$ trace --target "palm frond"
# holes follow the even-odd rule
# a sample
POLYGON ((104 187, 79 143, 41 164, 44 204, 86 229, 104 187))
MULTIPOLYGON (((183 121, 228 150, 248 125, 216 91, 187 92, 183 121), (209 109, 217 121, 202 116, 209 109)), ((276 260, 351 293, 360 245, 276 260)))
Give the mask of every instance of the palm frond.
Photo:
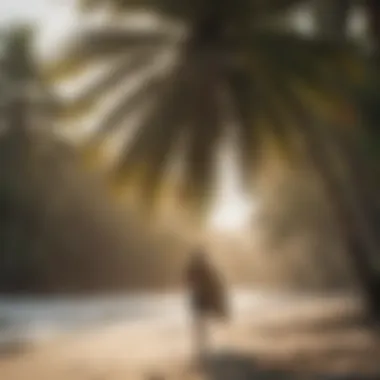
POLYGON ((192 83, 191 95, 192 99, 189 108, 188 138, 186 146, 184 182, 183 195, 185 199, 192 207, 195 214, 203 215, 207 209, 212 196, 213 187, 215 186, 215 180, 214 176, 215 170, 216 148, 218 147, 219 139, 222 136, 224 127, 222 118, 220 93, 223 89, 221 86, 221 68, 218 62, 213 62, 213 58, 206 53, 205 56, 192 57, 195 61, 191 69, 192 83))
POLYGON ((298 131, 304 142, 308 153, 308 158, 322 177, 326 192, 331 199, 331 205, 336 208, 336 214, 340 219, 342 225, 353 229, 364 245, 368 256, 363 258, 363 251, 351 257, 355 265, 368 265, 371 270, 378 267, 377 245, 371 220, 371 214, 373 205, 369 205, 367 194, 363 197, 363 191, 355 185, 360 177, 357 166, 348 160, 348 167, 343 169, 342 163, 347 153, 345 145, 347 139, 336 131, 335 125, 329 124, 311 112, 308 107, 299 97, 294 84, 279 76, 273 70, 273 83, 283 98, 287 100, 287 106, 292 112, 297 122, 298 131))
MULTIPOLYGON (((95 139, 101 139, 126 126, 127 117, 135 110, 140 109, 147 104, 151 106, 147 116, 138 127, 137 134, 124 153, 117 172, 134 180, 135 172, 139 171, 139 187, 144 198, 155 198, 174 147, 181 136, 186 132, 187 142, 184 166, 184 193, 187 200, 196 208, 203 210, 213 186, 214 154, 224 130, 225 116, 221 100, 222 92, 227 88, 230 105, 236 117, 236 131, 240 138, 244 177, 249 182, 262 155, 263 141, 269 138, 277 142, 278 147, 289 155, 298 154, 298 130, 301 121, 287 95, 291 83, 292 95, 312 119, 316 114, 328 125, 355 125, 355 114, 349 107, 355 102, 355 92, 366 80, 366 60, 352 47, 319 40, 312 40, 295 35, 274 33, 245 23, 245 16, 254 21, 253 13, 264 15, 288 6, 296 1, 240 1, 218 3, 211 1, 146 0, 134 1, 111 1, 126 10, 134 8, 156 11, 189 22, 188 35, 182 40, 170 31, 134 31, 107 27, 102 30, 92 30, 83 39, 82 56, 90 61, 123 53, 135 56, 136 66, 145 64, 138 54, 163 50, 167 47, 187 53, 179 55, 177 68, 167 74, 153 76, 132 94, 122 94, 96 129, 95 139), (216 24, 220 33, 209 33, 203 16, 208 13, 221 19, 216 24)), ((83 98, 92 103, 97 96, 102 96, 118 82, 131 75, 130 68, 121 64, 93 85, 83 98)), ((92 5, 105 2, 93 0, 92 5)))
MULTIPOLYGON (((259 31, 255 31, 251 39, 245 39, 245 43, 252 48, 276 59, 273 63, 281 65, 284 71, 295 72, 302 74, 315 84, 321 79, 321 74, 330 75, 329 80, 333 83, 338 83, 341 85, 359 84, 364 82, 368 74, 369 66, 367 58, 354 46, 343 43, 336 43, 322 39, 303 37, 289 33, 263 33, 259 31)), ((326 75, 323 82, 326 84, 326 75)))
POLYGON ((225 14, 230 14, 247 15, 251 18, 259 18, 264 16, 282 11, 303 1, 304 0, 227 0, 222 2, 218 0, 184 0, 180 1, 174 0, 79 0, 79 6, 84 11, 88 11, 103 5, 111 5, 118 11, 122 11, 141 10, 159 12, 171 17, 181 18, 187 20, 195 20, 201 18, 203 14, 209 12, 210 9, 219 9, 225 14))
MULTIPOLYGON (((282 110, 286 112, 294 129, 303 140, 305 144, 308 145, 313 138, 316 124, 324 130, 333 127, 331 120, 325 118, 319 107, 315 107, 315 102, 311 101, 304 91, 305 87, 300 86, 300 81, 305 79, 301 73, 289 75, 283 75, 276 65, 271 65, 268 59, 262 62, 265 66, 267 73, 270 78, 270 82, 268 82, 268 88, 279 97, 283 106, 282 110), (309 135, 309 131, 312 131, 309 135)), ((348 118, 348 122, 344 123, 346 119, 341 119, 338 121, 346 125, 352 123, 352 119, 348 118)), ((317 95, 330 94, 328 86, 324 93, 319 87, 320 93, 317 95)), ((337 107, 333 109, 338 116, 342 110, 337 107)), ((318 89, 311 87, 307 89, 314 91, 314 95, 318 93, 318 89)), ((353 103, 351 103, 353 109, 352 113, 354 116, 357 109, 353 103)), ((279 113, 281 119, 285 117, 285 113, 279 113)), ((321 140, 316 144, 321 144, 323 139, 321 136, 321 140)), ((344 98, 338 100, 348 101, 344 98)), ((323 132, 317 135, 322 136, 323 132)), ((306 146, 306 149, 310 148, 306 146)))
POLYGON ((254 82, 247 79, 246 75, 240 71, 235 70, 228 74, 227 82, 228 88, 232 101, 233 113, 236 119, 235 121, 239 127, 239 131, 238 135, 239 141, 239 148, 241 152, 241 156, 242 174, 246 184, 250 187, 255 165, 260 160, 260 152, 261 146, 257 134, 260 134, 261 126, 258 122, 260 103, 260 96, 254 82))
POLYGON ((116 27, 109 27, 105 29, 101 28, 87 29, 84 33, 80 44, 83 49, 87 50, 88 54, 93 52, 103 56, 111 53, 112 54, 121 50, 125 52, 125 49, 142 48, 142 47, 149 48, 167 47, 178 42, 178 37, 169 31, 163 29, 143 30, 138 30, 130 28, 116 27))
MULTIPOLYGON (((239 115, 239 130, 241 138, 240 148, 243 154, 243 158, 242 163, 245 182, 249 185, 255 174, 255 170, 262 162, 261 160, 265 155, 263 142, 269 139, 276 143, 277 147, 290 159, 295 153, 296 148, 294 139, 293 122, 286 107, 278 93, 271 87, 271 74, 267 69, 268 62, 263 61, 264 51, 257 51, 247 52, 245 64, 230 74, 230 80, 231 88, 237 109, 240 110, 239 115)), ((271 62, 274 57, 270 57, 271 62)))
POLYGON ((120 58, 116 64, 116 67, 112 67, 100 78, 94 82, 73 100, 62 104, 59 117, 72 121, 74 119, 79 118, 88 113, 95 107, 100 99, 108 95, 119 84, 143 69, 149 64, 151 59, 155 57, 155 50, 147 50, 143 49, 133 54, 129 54, 120 58))
POLYGON ((116 103, 114 107, 108 113, 105 119, 101 121, 95 129, 97 131, 96 138, 98 139, 112 133, 122 127, 124 121, 131 113, 133 111, 143 106, 151 99, 156 99, 159 95, 168 79, 168 76, 164 74, 154 76, 152 79, 145 80, 143 84, 140 88, 129 95, 127 95, 121 99, 119 103, 116 103))
MULTIPOLYGON (((317 109, 320 115, 328 123, 354 124, 356 121, 353 115, 349 116, 351 106, 357 103, 356 94, 365 83, 365 75, 358 77, 358 71, 369 72, 369 65, 365 58, 351 48, 319 41, 314 52, 310 45, 306 48, 302 45, 296 45, 305 41, 296 41, 291 48, 285 55, 286 42, 282 36, 275 44, 264 44, 261 49, 267 66, 272 68, 278 75, 282 75, 298 87, 300 97, 308 101, 309 110, 314 113, 317 109), (275 46, 282 40, 281 46, 275 46)), ((271 35, 272 43, 275 39, 271 35)), ((287 42, 292 42, 292 37, 287 42)))
POLYGON ((122 55, 131 54, 137 54, 142 50, 152 49, 157 51, 161 47, 168 47, 172 44, 178 42, 178 38, 165 31, 139 31, 122 28, 114 28, 110 27, 105 29, 101 28, 88 29, 81 33, 80 37, 74 41, 67 47, 62 55, 48 64, 44 71, 46 78, 52 81, 59 81, 83 73, 97 60, 102 61, 122 55))
POLYGON ((133 171, 140 167, 143 172, 140 176, 141 195, 145 202, 152 204, 157 200, 158 193, 161 183, 165 176, 166 170, 173 153, 173 150, 181 135, 182 128, 185 124, 186 109, 190 99, 188 90, 189 84, 187 76, 186 68, 180 64, 176 71, 170 76, 162 79, 163 83, 155 89, 161 89, 160 99, 154 103, 151 109, 130 145, 126 150, 118 167, 117 174, 127 178, 132 176, 133 171))
MULTIPOLYGON (((295 158, 298 158, 298 153, 294 137, 294 129, 293 120, 288 110, 281 97, 277 92, 272 89, 270 76, 265 81, 261 80, 258 87, 262 98, 260 110, 263 125, 260 130, 258 130, 256 134, 259 146, 269 138, 283 157, 290 161, 295 158)), ((263 80, 265 71, 262 69, 263 80)), ((255 172, 251 172, 251 176, 254 176, 255 172)))

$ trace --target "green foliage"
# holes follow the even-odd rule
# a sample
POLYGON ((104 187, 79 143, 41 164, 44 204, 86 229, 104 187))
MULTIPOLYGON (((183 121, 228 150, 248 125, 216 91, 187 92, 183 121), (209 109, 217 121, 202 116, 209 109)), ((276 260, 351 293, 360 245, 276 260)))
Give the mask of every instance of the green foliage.
POLYGON ((79 4, 83 10, 87 11, 106 4, 111 5, 115 10, 120 11, 148 10, 162 13, 166 16, 180 18, 184 20, 193 21, 202 18, 205 13, 210 12, 214 12, 216 8, 220 14, 229 17, 233 16, 239 21, 244 14, 249 16, 260 17, 269 13, 280 11, 290 6, 298 3, 302 1, 298 0, 229 0, 222 1, 214 0, 184 0, 180 2, 175 0, 79 0, 79 4))
MULTIPOLYGON (((181 36, 164 28, 144 31, 108 26, 85 31, 65 57, 47 72, 58 81, 78 70, 85 69, 99 61, 108 63, 109 70, 73 102, 63 107, 61 117, 71 117, 70 122, 98 107, 106 96, 112 96, 114 88, 124 80, 136 76, 167 48, 174 49, 176 56, 173 66, 157 73, 132 94, 119 97, 95 129, 97 133, 89 143, 98 144, 107 136, 121 130, 128 130, 130 113, 144 110, 144 115, 134 139, 123 152, 117 170, 118 177, 134 178, 137 171, 145 201, 155 199, 163 183, 169 180, 166 173, 179 141, 187 140, 183 152, 184 168, 182 188, 184 197, 195 211, 203 211, 212 190, 215 152, 225 131, 225 121, 232 118, 235 122, 230 126, 239 137, 244 169, 244 179, 251 184, 257 155, 269 134, 294 157, 298 154, 293 143, 299 139, 300 129, 306 128, 304 114, 310 120, 317 115, 321 123, 344 126, 357 125, 357 110, 354 95, 363 83, 367 62, 352 46, 310 39, 296 35, 260 28, 260 21, 296 2, 292 1, 228 1, 220 3, 211 1, 108 1, 121 11, 143 10, 158 13, 183 22, 187 32, 181 36)), ((87 7, 100 5, 106 1, 82 2, 87 7)))
POLYGON ((367 130, 367 134, 364 135, 363 142, 366 148, 375 159, 377 164, 380 157, 380 130, 379 126, 380 114, 380 92, 379 88, 380 82, 378 75, 368 82, 364 89, 360 93, 358 98, 362 105, 364 119, 363 124, 367 130))

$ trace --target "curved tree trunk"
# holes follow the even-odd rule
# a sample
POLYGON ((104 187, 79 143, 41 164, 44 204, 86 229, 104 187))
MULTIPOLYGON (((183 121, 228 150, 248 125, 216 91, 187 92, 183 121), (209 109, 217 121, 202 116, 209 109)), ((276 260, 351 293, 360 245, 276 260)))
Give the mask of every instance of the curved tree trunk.
MULTIPOLYGON (((379 280, 380 268, 380 243, 376 222, 375 197, 372 190, 373 182, 371 176, 371 171, 362 156, 362 152, 357 149, 357 143, 347 133, 333 134, 326 129, 304 118, 309 128, 302 134, 308 149, 309 156, 315 167, 323 178, 326 190, 331 200, 346 242, 349 256, 355 269, 367 299, 368 306, 373 316, 380 320, 380 284, 379 280)), ((317 33, 327 39, 341 41, 347 38, 347 26, 351 8, 353 4, 353 0, 315 0, 313 4, 317 33)), ((370 13, 372 36, 380 42, 380 2, 376 0, 367 0, 367 5, 370 13)))
POLYGON ((380 321, 380 282, 376 267, 380 251, 380 236, 377 235, 373 221, 369 216, 367 212, 366 200, 358 189, 360 182, 358 182, 357 169, 348 158, 350 153, 345 145, 340 133, 332 133, 330 126, 320 123, 305 107, 303 103, 298 100, 291 88, 284 85, 282 78, 277 76, 275 72, 271 72, 274 88, 283 99, 287 99, 285 106, 292 111, 296 132, 303 144, 305 156, 320 177, 336 217, 338 226, 347 248, 347 257, 353 268, 362 290, 370 313, 376 321, 380 321))
POLYGON ((371 43, 373 48, 373 52, 377 58, 380 53, 380 2, 377 0, 366 0, 367 12, 369 30, 371 43))
POLYGON ((328 39, 339 40, 345 39, 347 35, 347 27, 352 1, 350 0, 314 0, 313 5, 314 20, 317 34, 328 39))
POLYGON ((371 219, 366 212, 366 206, 358 193, 357 189, 360 184, 356 183, 355 176, 342 170, 336 167, 337 159, 345 161, 347 157, 341 142, 323 133, 323 127, 310 123, 307 128, 303 128, 303 138, 308 151, 310 160, 322 178, 327 193, 330 199, 347 246, 347 255, 354 268, 366 299, 368 308, 371 314, 376 320, 380 320, 380 307, 379 256, 380 242, 371 219))

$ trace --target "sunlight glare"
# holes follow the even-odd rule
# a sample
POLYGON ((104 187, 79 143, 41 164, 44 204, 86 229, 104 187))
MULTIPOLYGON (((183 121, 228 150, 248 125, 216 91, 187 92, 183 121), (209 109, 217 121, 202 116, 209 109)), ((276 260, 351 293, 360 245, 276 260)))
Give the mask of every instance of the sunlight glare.
POLYGON ((251 199, 244 194, 241 187, 241 183, 239 179, 239 171, 236 158, 233 153, 225 151, 220 160, 218 188, 214 205, 209 217, 208 225, 210 229, 216 232, 235 234, 244 230, 248 227, 252 216, 253 206, 251 199))
POLYGON ((217 204, 214 211, 211 215, 209 224, 212 229, 219 232, 237 232, 243 230, 247 225, 249 221, 251 213, 251 207, 250 203, 238 194, 231 194, 230 196, 220 200, 217 204))

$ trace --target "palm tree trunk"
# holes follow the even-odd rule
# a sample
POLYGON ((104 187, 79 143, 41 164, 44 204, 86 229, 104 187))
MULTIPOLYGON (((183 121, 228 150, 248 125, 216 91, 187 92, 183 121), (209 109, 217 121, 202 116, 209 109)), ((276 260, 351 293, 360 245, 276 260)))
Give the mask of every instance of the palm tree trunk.
POLYGON ((373 47, 373 51, 376 57, 380 52, 380 2, 377 0, 366 0, 367 13, 371 43, 373 47))
POLYGON ((340 41, 345 39, 347 34, 347 26, 352 0, 314 0, 313 5, 313 12, 314 14, 317 34, 323 38, 336 40, 340 41))
MULTIPOLYGON (((380 243, 375 223, 374 198, 371 193, 371 184, 369 170, 365 162, 361 158, 361 154, 347 136, 334 136, 330 133, 326 136, 322 127, 309 124, 308 133, 304 133, 304 139, 309 149, 309 155, 315 167, 323 178, 326 190, 331 200, 345 239, 349 255, 365 294, 369 310, 376 319, 380 320, 380 300, 379 263, 380 243), (341 168, 337 171, 332 168, 332 162, 338 160, 344 164, 343 173, 341 168)), ((315 0, 314 5, 316 27, 318 34, 329 40, 342 41, 347 37, 347 26, 350 9, 353 4, 352 0, 315 0)), ((380 3, 376 0, 367 0, 367 5, 370 10, 371 27, 373 38, 380 43, 380 3)))
POLYGON ((362 203, 356 189, 359 184, 355 183, 355 178, 351 178, 351 173, 338 173, 334 168, 335 159, 332 154, 338 154, 344 161, 346 155, 339 141, 323 134, 323 127, 309 123, 308 129, 302 129, 310 160, 322 178, 325 188, 335 212, 338 222, 341 227, 342 235, 347 244, 348 256, 354 268, 363 291, 369 312, 376 321, 380 321, 380 298, 379 277, 376 268, 377 264, 374 260, 378 259, 380 243, 377 235, 362 203))
POLYGON ((287 102, 286 106, 293 111, 296 119, 297 132, 303 142, 306 157, 320 177, 337 219, 337 223, 347 248, 347 257, 351 263, 364 295, 370 313, 376 320, 380 321, 380 285, 378 273, 376 269, 380 251, 380 242, 375 230, 373 221, 369 218, 362 195, 357 189, 360 183, 355 175, 355 166, 347 161, 348 153, 341 135, 337 133, 332 133, 332 129, 323 124, 318 124, 314 116, 309 113, 302 103, 296 98, 291 90, 286 90, 280 77, 276 79, 276 74, 272 72, 275 83, 275 88, 287 102))

